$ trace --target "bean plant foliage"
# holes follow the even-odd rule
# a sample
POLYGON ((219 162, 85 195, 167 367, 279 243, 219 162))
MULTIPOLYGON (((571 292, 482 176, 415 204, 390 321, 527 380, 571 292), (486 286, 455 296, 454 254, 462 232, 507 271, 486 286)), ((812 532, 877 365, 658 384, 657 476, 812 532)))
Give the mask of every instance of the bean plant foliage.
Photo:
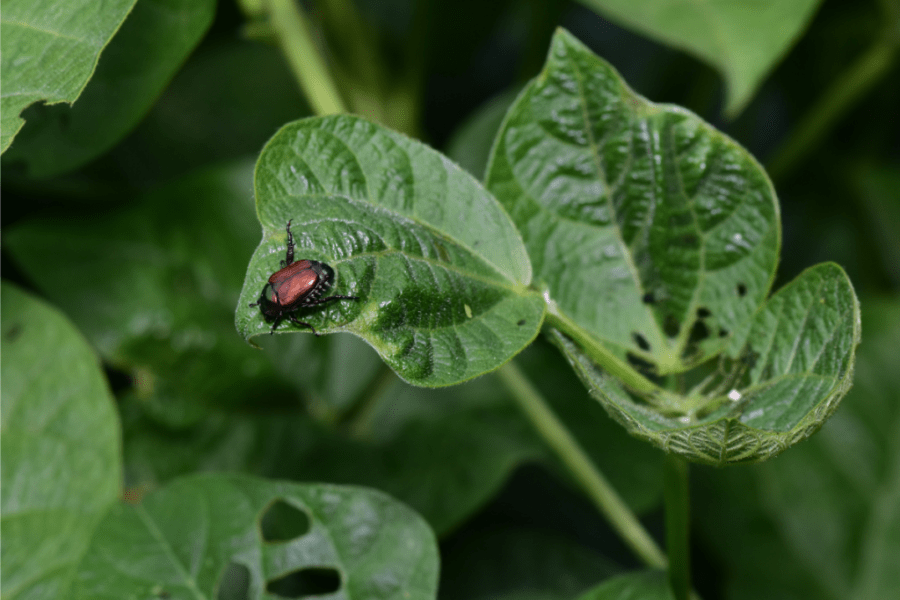
MULTIPOLYGON (((849 388, 859 330, 859 306, 851 285, 839 265, 814 266, 768 300, 780 249, 780 224, 776 194, 762 167, 738 144, 681 107, 653 104, 630 90, 613 68, 562 29, 553 40, 545 69, 512 104, 495 140, 484 186, 428 147, 356 117, 339 116, 308 119, 285 126, 263 149, 255 174, 257 212, 265 234, 251 261, 235 319, 244 338, 269 333, 269 326, 252 304, 286 252, 286 222, 292 222, 296 254, 334 266, 336 294, 360 297, 311 311, 310 323, 322 331, 349 331, 364 338, 403 379, 418 386, 451 385, 497 368, 530 343, 548 315, 549 332, 593 395, 634 435, 694 461, 717 464, 763 460, 817 431, 849 388), (686 373, 691 389, 675 389, 675 378, 686 373)), ((304 330, 302 326, 285 323, 278 331, 304 330)))
POLYGON ((576 600, 895 597, 900 556, 900 413, 897 393, 899 185, 896 136, 883 116, 895 110, 900 4, 776 0, 711 2, 588 0, 573 2, 202 0, 7 0, 0 21, 0 151, 3 169, 0 474, 3 600, 121 599, 576 600), (324 264, 323 299, 273 320, 258 305, 268 280, 283 267, 290 242, 294 258, 324 264), (872 46, 855 58, 849 50, 870 37, 872 46))
MULTIPOLYGON (((287 222, 292 222, 296 254, 329 264, 335 271, 335 294, 359 296, 360 301, 336 303, 320 314, 330 322, 365 338, 405 381, 428 386, 456 384, 499 367, 535 338, 542 322, 543 303, 539 295, 526 287, 531 281, 531 267, 521 237, 499 203, 467 173, 432 149, 355 117, 341 116, 307 120, 284 127, 266 146, 257 164, 255 178, 257 209, 265 237, 252 258, 236 315, 238 329, 245 337, 270 332, 259 311, 248 306, 259 295, 270 274, 278 270, 285 251, 287 222)), ((318 315, 309 322, 322 326, 318 315)))

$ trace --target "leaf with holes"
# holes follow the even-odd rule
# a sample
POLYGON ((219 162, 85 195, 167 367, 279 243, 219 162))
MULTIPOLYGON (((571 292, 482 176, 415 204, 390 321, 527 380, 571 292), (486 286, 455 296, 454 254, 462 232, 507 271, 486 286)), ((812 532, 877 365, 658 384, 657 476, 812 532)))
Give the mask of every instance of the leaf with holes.
POLYGON ((382 493, 361 488, 271 481, 240 475, 198 475, 177 480, 143 499, 139 506, 117 505, 100 525, 75 577, 73 598, 95 600, 146 597, 178 599, 204 597, 234 597, 252 600, 266 597, 332 593, 347 600, 378 597, 387 600, 430 600, 436 596, 438 556, 435 538, 422 519, 410 509, 382 493))
POLYGON ((833 412, 851 384, 856 347, 860 338, 860 308, 850 282, 841 268, 828 262, 809 269, 770 298, 749 324, 733 336, 727 352, 721 357, 716 368, 680 399, 680 408, 654 406, 629 394, 621 385, 593 363, 573 342, 555 330, 554 339, 583 380, 612 416, 636 436, 694 461, 712 464, 760 461, 771 457, 816 432, 833 412))
POLYGON ((817 430, 848 387, 859 332, 857 299, 842 269, 832 264, 814 268, 765 303, 774 275, 780 244, 779 213, 775 193, 764 171, 743 148, 683 108, 654 104, 632 93, 616 72, 562 29, 555 35, 544 72, 527 86, 509 112, 497 138, 487 178, 488 187, 505 206, 522 232, 534 267, 535 286, 547 289, 551 302, 547 321, 558 329, 552 336, 609 412, 637 436, 698 461, 714 463, 763 459, 817 430))
POLYGON ((263 227, 263 239, 250 261, 236 315, 236 328, 247 339, 274 331, 311 331, 287 319, 267 322, 259 308, 248 306, 259 299, 266 283, 285 257, 287 242, 286 224, 290 221, 296 260, 309 259, 328 264, 329 295, 352 295, 359 300, 341 300, 302 309, 294 317, 321 332, 349 331, 365 339, 404 380, 422 386, 452 385, 498 368, 533 340, 542 324, 544 305, 541 296, 528 289, 532 270, 519 233, 498 202, 475 180, 435 150, 357 117, 338 116, 303 120, 284 126, 265 147, 256 166, 255 185, 258 217, 263 227))
POLYGON ((2 284, 2 371, 0 375, 2 402, 2 469, 2 561, 3 598, 24 600, 68 597, 69 584, 75 567, 85 551, 96 526, 119 493, 121 466, 118 419, 114 403, 96 355, 71 323, 54 308, 11 285, 2 284))
POLYGON ((742 147, 681 107, 654 104, 633 93, 614 70, 564 30, 557 31, 543 73, 527 87, 510 110, 499 133, 488 172, 487 186, 507 209, 521 230, 532 261, 536 286, 547 286, 557 309, 550 314, 568 321, 622 360, 651 367, 658 376, 685 371, 724 350, 730 331, 750 318, 766 296, 773 278, 780 244, 778 209, 774 191, 762 168, 742 147))
POLYGON ((49 104, 75 101, 92 75, 101 52, 115 33, 134 4, 136 0, 113 0, 99 3, 93 0, 72 0, 62 3, 51 0, 7 0, 4 4, 0 37, 2 44, 0 78, 2 82, 0 134, 0 153, 7 149, 24 122, 19 115, 27 106, 42 100, 49 104))

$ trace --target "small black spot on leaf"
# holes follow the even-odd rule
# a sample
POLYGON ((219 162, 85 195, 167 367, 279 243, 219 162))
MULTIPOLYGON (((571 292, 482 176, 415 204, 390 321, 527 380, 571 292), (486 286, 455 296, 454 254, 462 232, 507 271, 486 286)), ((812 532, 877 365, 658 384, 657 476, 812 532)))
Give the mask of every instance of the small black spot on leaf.
POLYGON ((626 354, 626 358, 630 364, 643 374, 648 375, 656 375, 656 368, 655 364, 636 355, 630 352, 626 354))
POLYGON ((282 499, 278 499, 268 506, 261 517, 259 525, 261 536, 267 542, 286 542, 306 534, 310 528, 309 519, 305 512, 289 504, 282 499))
POLYGON ((517 322, 517 326, 522 326, 526 324, 526 320, 524 319, 522 319, 517 322))
POLYGON ((744 297, 746 295, 747 291, 747 286, 743 283, 739 283, 737 286, 737 292, 740 297, 744 297))
POLYGON ((313 596, 333 593, 339 590, 341 586, 341 580, 339 572, 335 569, 329 568, 314 567, 295 571, 267 582, 266 592, 288 598, 299 598, 307 596, 313 596))
POLYGON ((728 330, 724 328, 719 328, 718 334, 720 338, 723 338, 728 336, 729 334, 728 330))
POLYGON ((646 351, 650 351, 650 345, 647 341, 644 336, 637 332, 633 332, 632 336, 635 342, 641 350, 646 351))
POLYGON ((708 308, 704 307, 698 307, 697 312, 697 316, 702 319, 711 316, 711 312, 708 308))
POLYGON ((642 297, 642 302, 646 304, 654 304, 656 301, 654 294, 651 292, 646 292, 642 297))

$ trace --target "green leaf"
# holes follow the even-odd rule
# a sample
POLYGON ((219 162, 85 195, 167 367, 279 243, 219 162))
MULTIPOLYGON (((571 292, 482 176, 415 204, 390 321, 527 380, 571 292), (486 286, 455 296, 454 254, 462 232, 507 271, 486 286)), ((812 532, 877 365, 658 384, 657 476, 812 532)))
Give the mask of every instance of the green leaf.
POLYGON ((609 579, 588 592, 578 597, 578 600, 673 600, 674 596, 669 586, 665 573, 657 571, 643 571, 630 573, 609 579))
POLYGON ((136 0, 113 0, 101 3, 91 0, 73 0, 62 3, 51 0, 8 0, 4 2, 0 36, 2 43, 2 63, 0 67, 2 90, 0 97, 0 152, 5 152, 24 122, 19 115, 27 106, 42 100, 49 104, 75 101, 92 75, 101 52, 115 33, 134 4, 136 0))
POLYGON ((548 289, 553 338, 603 406, 633 434, 693 460, 714 463, 761 460, 810 435, 827 418, 849 386, 854 347, 858 341, 858 305, 849 281, 839 267, 825 264, 809 271, 762 306, 773 279, 780 242, 778 208, 773 189, 763 170, 746 151, 694 115, 674 106, 655 105, 633 93, 610 67, 562 29, 555 36, 544 72, 526 88, 509 112, 495 145, 487 184, 506 207, 522 232, 535 269, 535 285, 548 289))
POLYGON ((273 385, 281 385, 266 355, 246 347, 232 329, 232 309, 239 292, 244 266, 253 249, 258 229, 252 219, 245 218, 252 209, 249 193, 253 176, 250 162, 198 173, 130 199, 126 208, 97 212, 83 218, 61 218, 59 214, 48 214, 16 225, 4 237, 10 254, 40 289, 65 310, 109 363, 134 374, 137 394, 160 405, 159 414, 174 424, 203 417, 197 408, 202 402, 228 404, 261 394, 276 396, 273 385))
MULTIPOLYGON (((407 138, 355 117, 338 116, 301 120, 283 127, 264 148, 255 172, 257 214, 263 226, 263 238, 250 262, 236 314, 236 327, 245 340, 271 331, 259 309, 248 306, 258 299, 269 276, 278 270, 286 248, 286 224, 291 220, 297 257, 326 262, 336 273, 330 294, 358 296, 360 300, 334 302, 297 313, 321 332, 349 331, 365 339, 405 381, 428 387, 456 384, 499 367, 534 339, 543 321, 542 297, 527 289, 531 276, 530 264, 518 232, 497 202, 474 179, 437 152, 407 138)), ((310 331, 285 320, 279 331, 310 331)))
POLYGON ((840 266, 828 263, 807 270, 773 296, 743 332, 733 338, 729 356, 721 358, 716 372, 698 386, 698 391, 681 400, 686 404, 695 404, 693 414, 667 416, 665 410, 653 409, 630 396, 618 382, 593 364, 571 340, 554 330, 554 340, 567 356, 579 375, 610 414, 635 436, 645 439, 667 451, 681 454, 690 460, 711 464, 761 461, 773 456, 816 432, 833 412, 850 387, 856 346, 860 340, 859 305, 850 283, 840 266))
MULTIPOLYGON (((400 382, 371 384, 358 391, 365 398, 382 392, 377 404, 342 426, 316 423, 303 409, 247 412, 214 411, 192 426, 174 431, 153 427, 142 413, 147 403, 130 399, 124 403, 126 474, 132 484, 156 486, 174 477, 199 470, 240 471, 263 476, 375 487, 409 504, 426 519, 439 536, 459 526, 501 489, 512 471, 527 462, 542 461, 557 466, 496 378, 486 376, 458 386, 437 390, 418 388, 400 382)), ((530 347, 517 359, 555 403, 554 408, 633 509, 642 513, 658 505, 661 493, 661 454, 628 435, 588 398, 582 385, 566 373, 566 362, 547 344, 530 347)), ((332 368, 353 376, 357 364, 338 358, 332 368)), ((309 370, 328 369, 328 365, 306 362, 309 370)), ((316 345, 327 345, 328 338, 314 341, 316 345)))
POLYGON ((496 141, 486 184, 508 210, 521 231, 532 261, 536 286, 546 286, 556 307, 550 314, 568 320, 621 361, 649 362, 659 375, 681 372, 719 353, 729 340, 719 334, 749 319, 766 296, 775 272, 780 234, 775 193, 761 166, 742 148, 693 114, 679 107, 653 104, 632 92, 613 69, 564 30, 559 30, 553 40, 544 72, 525 89, 511 109, 496 141), (694 329, 701 326, 712 334, 698 341, 694 329))
POLYGON ((126 20, 103 54, 92 77, 76 104, 38 107, 28 113, 28 123, 5 158, 9 161, 23 161, 30 177, 47 177, 64 173, 82 165, 106 151, 134 127, 150 108, 162 90, 210 26, 215 10, 215 2, 211 0, 141 0, 126 20))
POLYGON ((126 471, 135 485, 154 484, 194 470, 239 470, 270 477, 360 485, 377 488, 409 504, 422 515, 439 535, 459 525, 498 491, 514 468, 527 460, 542 456, 542 448, 494 382, 480 379, 462 386, 439 390, 425 390, 398 383, 382 400, 383 412, 397 412, 394 424, 380 414, 369 429, 356 435, 317 424, 301 411, 266 413, 261 415, 215 412, 191 427, 173 433, 148 426, 144 418, 126 424, 126 471))
POLYGON ((98 521, 118 497, 121 468, 118 420, 113 400, 96 356, 75 328, 56 309, 5 282, 2 286, 2 381, 2 496, 2 567, 3 597, 11 599, 65 598, 75 565, 84 553, 98 521))
MULTIPOLYGON (((242 583, 244 597, 252 600, 288 595, 280 592, 290 581, 277 582, 290 574, 309 584, 314 575, 326 580, 342 598, 433 599, 437 590, 438 556, 435 538, 422 519, 408 508, 384 494, 359 488, 271 481, 236 475, 200 475, 181 479, 144 498, 138 506, 119 505, 103 520, 79 569, 72 598, 96 600, 151 596, 178 599, 216 597, 236 579, 242 583)), ((310 593, 302 589, 291 593, 290 598, 310 593)))
POLYGON ((686 51, 711 65, 722 73, 727 83, 726 113, 734 117, 746 106, 764 79, 798 39, 812 18, 821 0, 766 0, 749 3, 738 0, 717 0, 706 2, 697 2, 693 0, 646 0, 639 2, 624 0, 579 0, 584 4, 623 26, 632 28, 652 38, 686 51))
POLYGON ((696 521, 714 563, 720 564, 730 574, 722 593, 729 598, 746 599, 758 598, 817 600, 893 598, 900 594, 897 566, 900 562, 900 372, 897 368, 896 350, 900 345, 900 296, 863 299, 862 321, 866 342, 859 347, 853 386, 839 409, 816 436, 775 460, 740 470, 698 471, 694 496, 697 512, 705 517, 696 521))

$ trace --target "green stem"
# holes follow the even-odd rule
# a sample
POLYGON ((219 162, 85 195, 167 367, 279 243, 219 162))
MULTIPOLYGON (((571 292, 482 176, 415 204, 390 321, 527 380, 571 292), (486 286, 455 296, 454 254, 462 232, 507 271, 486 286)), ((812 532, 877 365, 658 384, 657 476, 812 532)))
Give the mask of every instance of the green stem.
POLYGON ((893 65, 898 47, 897 35, 892 31, 898 24, 893 22, 888 26, 886 35, 880 36, 870 49, 839 75, 797 126, 792 134, 776 151, 768 163, 767 170, 773 179, 781 178, 805 158, 810 150, 814 149, 832 128, 860 98, 864 96, 889 70, 893 65))
POLYGON ((499 369, 497 374, 539 433, 583 488, 599 510, 632 550, 650 567, 665 568, 667 560, 661 550, 633 513, 598 469, 593 464, 575 439, 549 407, 541 395, 514 363, 510 362, 499 369))
POLYGON ((569 318, 551 311, 547 313, 546 323, 564 333, 575 341, 580 347, 595 363, 635 392, 658 398, 668 397, 669 392, 653 383, 641 375, 630 366, 613 354, 569 318))
POLYGON ((344 113, 346 109, 324 60, 313 40, 308 23, 296 0, 265 0, 271 19, 271 24, 294 75, 315 113, 321 115, 344 113))
POLYGON ((373 380, 350 405, 347 411, 343 413, 338 421, 338 425, 347 428, 353 437, 362 439, 371 435, 373 421, 378 407, 385 396, 399 379, 394 372, 386 363, 382 363, 380 370, 373 380))
POLYGON ((664 480, 666 543, 669 566, 669 581, 676 600, 688 600, 691 590, 689 540, 689 504, 688 467, 685 460, 675 455, 669 454, 665 458, 664 480))

